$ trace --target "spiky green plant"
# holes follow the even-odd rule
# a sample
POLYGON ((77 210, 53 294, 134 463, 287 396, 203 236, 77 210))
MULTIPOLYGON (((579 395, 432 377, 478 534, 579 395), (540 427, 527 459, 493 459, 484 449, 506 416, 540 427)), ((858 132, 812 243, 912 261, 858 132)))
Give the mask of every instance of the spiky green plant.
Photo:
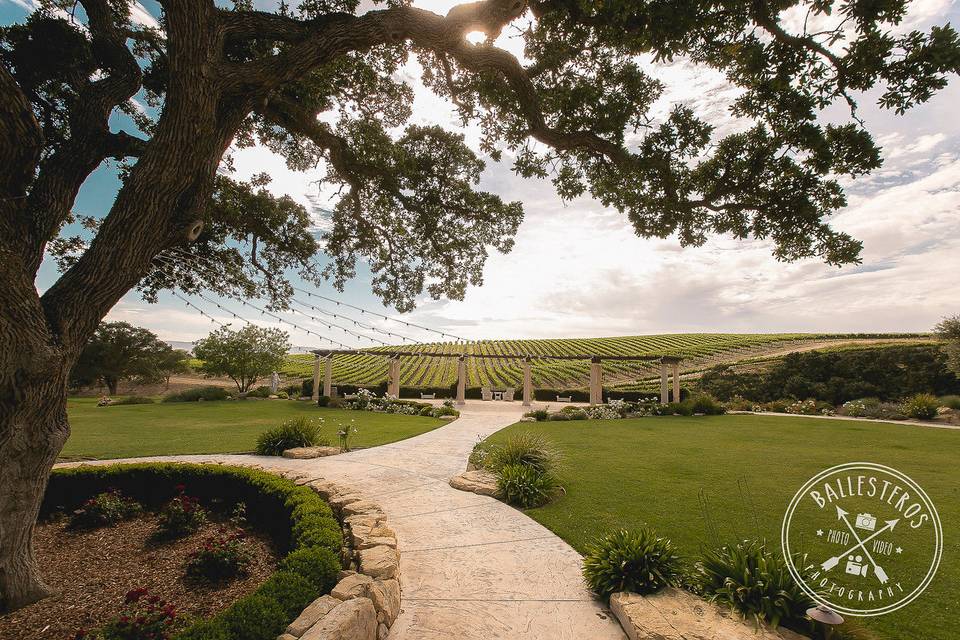
POLYGON ((590 589, 604 598, 621 591, 645 594, 657 591, 665 587, 678 584, 683 573, 683 563, 670 539, 659 537, 650 527, 642 526, 633 530, 620 529, 605 536, 589 547, 583 561, 583 575, 590 589))

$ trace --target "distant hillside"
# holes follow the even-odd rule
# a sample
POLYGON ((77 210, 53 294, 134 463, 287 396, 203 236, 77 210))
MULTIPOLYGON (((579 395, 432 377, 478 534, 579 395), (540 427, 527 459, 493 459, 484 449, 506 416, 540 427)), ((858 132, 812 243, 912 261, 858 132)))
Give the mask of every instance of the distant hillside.
MULTIPOLYGON (((682 374, 688 376, 720 363, 769 360, 793 352, 817 349, 855 348, 930 341, 929 334, 665 334, 603 338, 480 341, 467 344, 437 343, 367 349, 365 354, 335 356, 333 378, 340 384, 375 385, 387 379, 387 363, 383 355, 394 349, 422 352, 421 358, 402 358, 401 384, 406 387, 448 387, 456 382, 456 359, 430 355, 441 353, 554 355, 667 355, 683 357, 682 374)), ((531 368, 534 386, 557 389, 582 389, 588 385, 589 365, 586 361, 545 361, 535 359, 531 368)), ((518 361, 469 358, 468 363, 468 386, 520 387, 522 379, 522 364, 518 361)), ((659 375, 657 363, 608 361, 602 363, 605 387, 625 390, 648 389, 651 381, 659 375)), ((291 355, 285 372, 288 376, 312 376, 312 355, 291 355)))

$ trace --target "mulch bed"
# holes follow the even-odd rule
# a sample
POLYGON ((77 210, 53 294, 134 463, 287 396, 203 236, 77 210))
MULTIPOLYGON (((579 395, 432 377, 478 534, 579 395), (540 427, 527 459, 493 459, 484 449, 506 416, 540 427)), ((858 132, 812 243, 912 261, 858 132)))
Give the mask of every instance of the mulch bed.
POLYGON ((158 543, 150 539, 156 528, 156 517, 151 513, 112 527, 81 531, 70 530, 65 519, 38 525, 35 538, 36 553, 45 581, 58 594, 0 618, 0 636, 3 640, 50 639, 66 640, 74 637, 78 630, 96 628, 116 616, 128 591, 143 587, 174 605, 179 619, 211 616, 255 589, 276 570, 278 556, 268 536, 248 530, 247 542, 254 552, 255 559, 247 576, 221 585, 208 585, 185 577, 185 565, 189 554, 200 547, 204 537, 214 534, 221 525, 210 521, 198 532, 180 540, 158 543))

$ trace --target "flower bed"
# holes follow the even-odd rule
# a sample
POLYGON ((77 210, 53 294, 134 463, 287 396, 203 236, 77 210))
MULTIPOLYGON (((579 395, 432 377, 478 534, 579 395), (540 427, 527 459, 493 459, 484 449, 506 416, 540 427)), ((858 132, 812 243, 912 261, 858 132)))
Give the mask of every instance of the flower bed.
POLYGON ((272 640, 314 600, 330 591, 336 583, 341 568, 340 557, 343 541, 340 525, 329 506, 314 490, 265 472, 251 469, 214 465, 148 463, 126 465, 84 466, 54 470, 42 509, 43 514, 72 510, 94 495, 113 489, 138 502, 149 510, 161 510, 166 505, 184 503, 183 485, 189 486, 191 511, 198 503, 215 510, 228 511, 241 503, 246 505, 246 519, 253 528, 268 535, 283 557, 277 573, 212 618, 188 626, 174 625, 168 637, 195 639, 242 637, 246 640, 272 640))

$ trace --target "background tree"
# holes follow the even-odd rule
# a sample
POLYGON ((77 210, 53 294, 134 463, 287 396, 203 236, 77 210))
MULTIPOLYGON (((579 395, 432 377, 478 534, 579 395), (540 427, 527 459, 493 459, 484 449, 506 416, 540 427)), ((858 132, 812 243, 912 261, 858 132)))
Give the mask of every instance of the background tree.
POLYGON ((939 339, 944 342, 944 349, 947 355, 949 367, 960 378, 960 315, 953 316, 944 318, 935 328, 935 332, 939 339))
POLYGON ((130 380, 140 385, 165 381, 174 370, 183 370, 181 360, 185 352, 175 350, 149 330, 123 322, 110 322, 101 324, 83 349, 70 374, 71 386, 81 387, 99 383, 105 385, 111 395, 116 395, 120 380, 130 380))
POLYGON ((468 283, 480 283, 488 250, 508 251, 522 216, 522 207, 476 189, 484 162, 458 132, 410 123, 413 90, 400 66, 416 58, 426 87, 455 105, 464 124, 482 131, 481 153, 496 161, 509 157, 517 174, 549 178, 564 199, 587 194, 626 215, 640 236, 678 236, 684 245, 700 245, 712 232, 771 239, 776 257, 786 260, 815 256, 835 265, 858 261, 860 242, 830 228, 825 219, 846 203, 838 178, 865 174, 881 165, 880 152, 856 114, 857 98, 875 89, 882 107, 901 112, 930 98, 960 66, 957 33, 949 26, 897 34, 906 11, 906 0, 771 0, 669 1, 481 0, 455 6, 445 16, 395 0, 360 15, 357 0, 303 0, 294 11, 285 1, 276 13, 253 10, 249 0, 224 9, 210 0, 161 0, 160 30, 133 24, 127 0, 42 0, 43 9, 0 33, 0 401, 0 607, 17 607, 47 595, 33 557, 31 536, 49 470, 69 433, 64 395, 69 371, 99 322, 126 291, 139 286, 148 300, 167 287, 247 297, 263 296, 282 308, 290 292, 284 272, 315 281, 325 274, 341 289, 360 258, 370 266, 373 290, 387 303, 408 311, 420 293, 461 298, 468 283), (290 199, 269 196, 260 177, 245 183, 231 176, 228 150, 259 143, 283 155, 292 169, 326 166, 325 184, 341 190, 320 242, 307 231, 309 215, 290 199), (662 117, 653 108, 665 90, 648 65, 679 56, 721 72, 741 90, 732 108, 745 127, 723 137, 688 106, 676 105, 662 117), (83 181, 105 161, 120 161, 122 183, 106 217, 90 220, 72 210, 83 181), (41 295, 34 284, 47 250, 59 260, 63 275, 41 295), (524 62, 495 43, 506 28, 524 40, 524 62), (820 111, 837 102, 849 106, 849 117, 820 122, 820 111), (138 129, 110 129, 110 116, 120 110, 135 120, 138 129), (330 259, 322 274, 311 258, 320 248, 330 259), (214 275, 188 256, 204 257, 220 266, 214 275), (83 225, 79 236, 64 232, 72 220, 83 225))
POLYGON ((241 393, 247 392, 257 380, 272 373, 280 368, 291 346, 286 332, 276 329, 248 325, 238 331, 234 331, 227 327, 222 327, 196 343, 193 354, 202 362, 197 369, 208 376, 227 376, 233 380, 241 393))
POLYGON ((171 375, 187 373, 190 370, 189 363, 191 356, 187 351, 180 349, 171 349, 171 351, 161 355, 158 363, 158 367, 163 373, 163 380, 166 387, 169 388, 171 375))

